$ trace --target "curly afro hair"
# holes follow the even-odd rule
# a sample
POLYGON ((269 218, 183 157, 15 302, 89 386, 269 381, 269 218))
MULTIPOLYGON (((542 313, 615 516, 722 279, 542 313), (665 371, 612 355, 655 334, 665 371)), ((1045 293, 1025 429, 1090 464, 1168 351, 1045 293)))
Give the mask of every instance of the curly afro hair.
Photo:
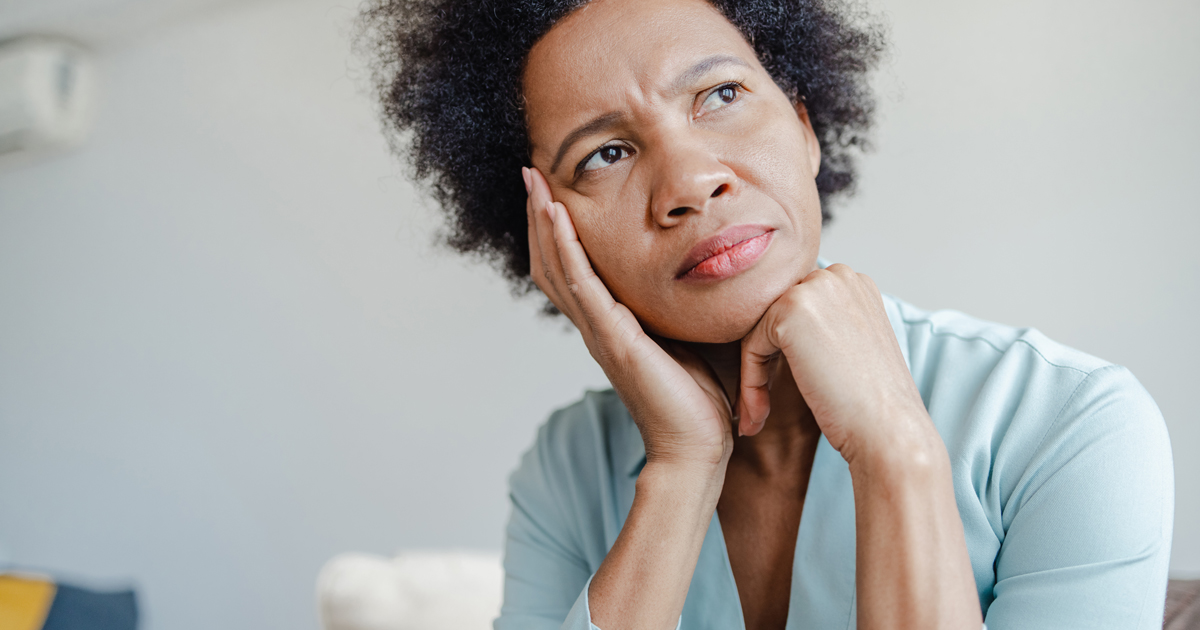
MULTIPOLYGON (((525 209, 526 195, 519 168, 531 164, 523 107, 521 78, 528 51, 555 23, 588 0, 369 0, 360 17, 359 45, 370 57, 387 136, 394 153, 407 155, 414 179, 423 183, 448 216, 447 244, 459 252, 481 256, 502 272, 518 294, 532 290, 525 209)), ((856 151, 866 150, 874 103, 866 78, 884 51, 883 31, 861 9, 842 0, 708 0, 742 32, 778 85, 793 99, 804 101, 823 153, 816 184, 821 199, 823 221, 829 221, 828 199, 853 191, 856 151)))

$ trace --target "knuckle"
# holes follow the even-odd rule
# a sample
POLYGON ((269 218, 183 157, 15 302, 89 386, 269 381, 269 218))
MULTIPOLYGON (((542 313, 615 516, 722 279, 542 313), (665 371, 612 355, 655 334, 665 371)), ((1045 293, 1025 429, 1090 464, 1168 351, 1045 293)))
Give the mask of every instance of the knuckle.
POLYGON ((568 290, 572 296, 578 298, 581 294, 583 289, 581 285, 571 277, 566 278, 566 286, 568 290))
POLYGON ((844 278, 851 277, 854 273, 852 269, 848 265, 841 263, 835 263, 826 269, 844 278))
POLYGON ((858 278, 862 285, 869 289, 873 292, 878 292, 878 288, 876 284, 871 277, 866 274, 858 273, 858 278))
POLYGON ((812 290, 816 287, 821 287, 826 285, 836 277, 835 272, 827 268, 828 269, 818 270, 814 272, 802 283, 795 288, 803 287, 807 290, 812 290))
POLYGON ((780 300, 781 304, 786 311, 795 311, 804 308, 808 302, 807 295, 813 287, 806 287, 803 285, 797 285, 784 294, 780 300))
POLYGON ((607 336, 599 333, 594 333, 597 347, 597 353, 602 364, 619 367, 624 366, 628 364, 628 353, 621 348, 611 343, 607 336))

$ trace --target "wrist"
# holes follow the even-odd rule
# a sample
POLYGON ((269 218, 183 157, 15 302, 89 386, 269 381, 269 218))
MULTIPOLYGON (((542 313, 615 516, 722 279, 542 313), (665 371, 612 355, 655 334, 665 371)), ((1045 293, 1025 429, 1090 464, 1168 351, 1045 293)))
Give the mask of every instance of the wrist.
POLYGON ((887 419, 876 424, 880 429, 867 436, 860 436, 848 441, 842 453, 849 465, 852 475, 880 476, 898 480, 941 473, 949 468, 949 459, 945 446, 927 413, 922 408, 919 413, 911 413, 887 419))
POLYGON ((652 496, 670 495, 683 504, 694 504, 699 509, 707 509, 708 503, 714 509, 723 487, 727 458, 715 463, 704 461, 660 461, 648 460, 639 475, 636 484, 636 493, 640 496, 654 495, 652 496))

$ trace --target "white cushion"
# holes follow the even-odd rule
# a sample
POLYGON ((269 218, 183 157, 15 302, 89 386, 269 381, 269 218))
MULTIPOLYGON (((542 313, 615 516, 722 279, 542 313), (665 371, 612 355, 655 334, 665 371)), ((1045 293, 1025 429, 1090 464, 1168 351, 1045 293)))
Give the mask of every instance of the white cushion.
POLYGON ((341 554, 328 561, 318 576, 317 592, 320 617, 325 630, 488 630, 499 613, 502 596, 503 573, 498 554, 458 551, 409 551, 392 558, 356 553, 341 554))

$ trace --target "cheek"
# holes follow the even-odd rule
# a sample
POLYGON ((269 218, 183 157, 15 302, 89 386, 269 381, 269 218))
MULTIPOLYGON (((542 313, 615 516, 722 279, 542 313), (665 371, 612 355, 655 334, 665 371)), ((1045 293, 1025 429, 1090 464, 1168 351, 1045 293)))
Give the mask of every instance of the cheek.
POLYGON ((654 275, 638 272, 647 270, 652 264, 653 247, 649 240, 653 233, 644 229, 645 220, 638 208, 645 205, 644 199, 629 198, 638 196, 621 195, 619 190, 612 193, 587 197, 574 193, 564 196, 563 204, 568 207, 580 241, 594 270, 618 300, 634 298, 640 284, 654 275))
POLYGON ((764 123, 750 126, 737 143, 738 153, 734 158, 738 175, 750 186, 776 202, 786 214, 796 236, 804 243, 795 243, 803 249, 811 249, 819 244, 821 221, 821 206, 810 161, 805 131, 791 107, 763 117, 764 123))
POLYGON ((799 200, 808 197, 807 191, 815 184, 812 174, 804 132, 794 113, 789 110, 790 116, 777 114, 764 124, 755 125, 743 136, 741 162, 747 166, 746 177, 750 182, 780 200, 789 199, 799 200))

